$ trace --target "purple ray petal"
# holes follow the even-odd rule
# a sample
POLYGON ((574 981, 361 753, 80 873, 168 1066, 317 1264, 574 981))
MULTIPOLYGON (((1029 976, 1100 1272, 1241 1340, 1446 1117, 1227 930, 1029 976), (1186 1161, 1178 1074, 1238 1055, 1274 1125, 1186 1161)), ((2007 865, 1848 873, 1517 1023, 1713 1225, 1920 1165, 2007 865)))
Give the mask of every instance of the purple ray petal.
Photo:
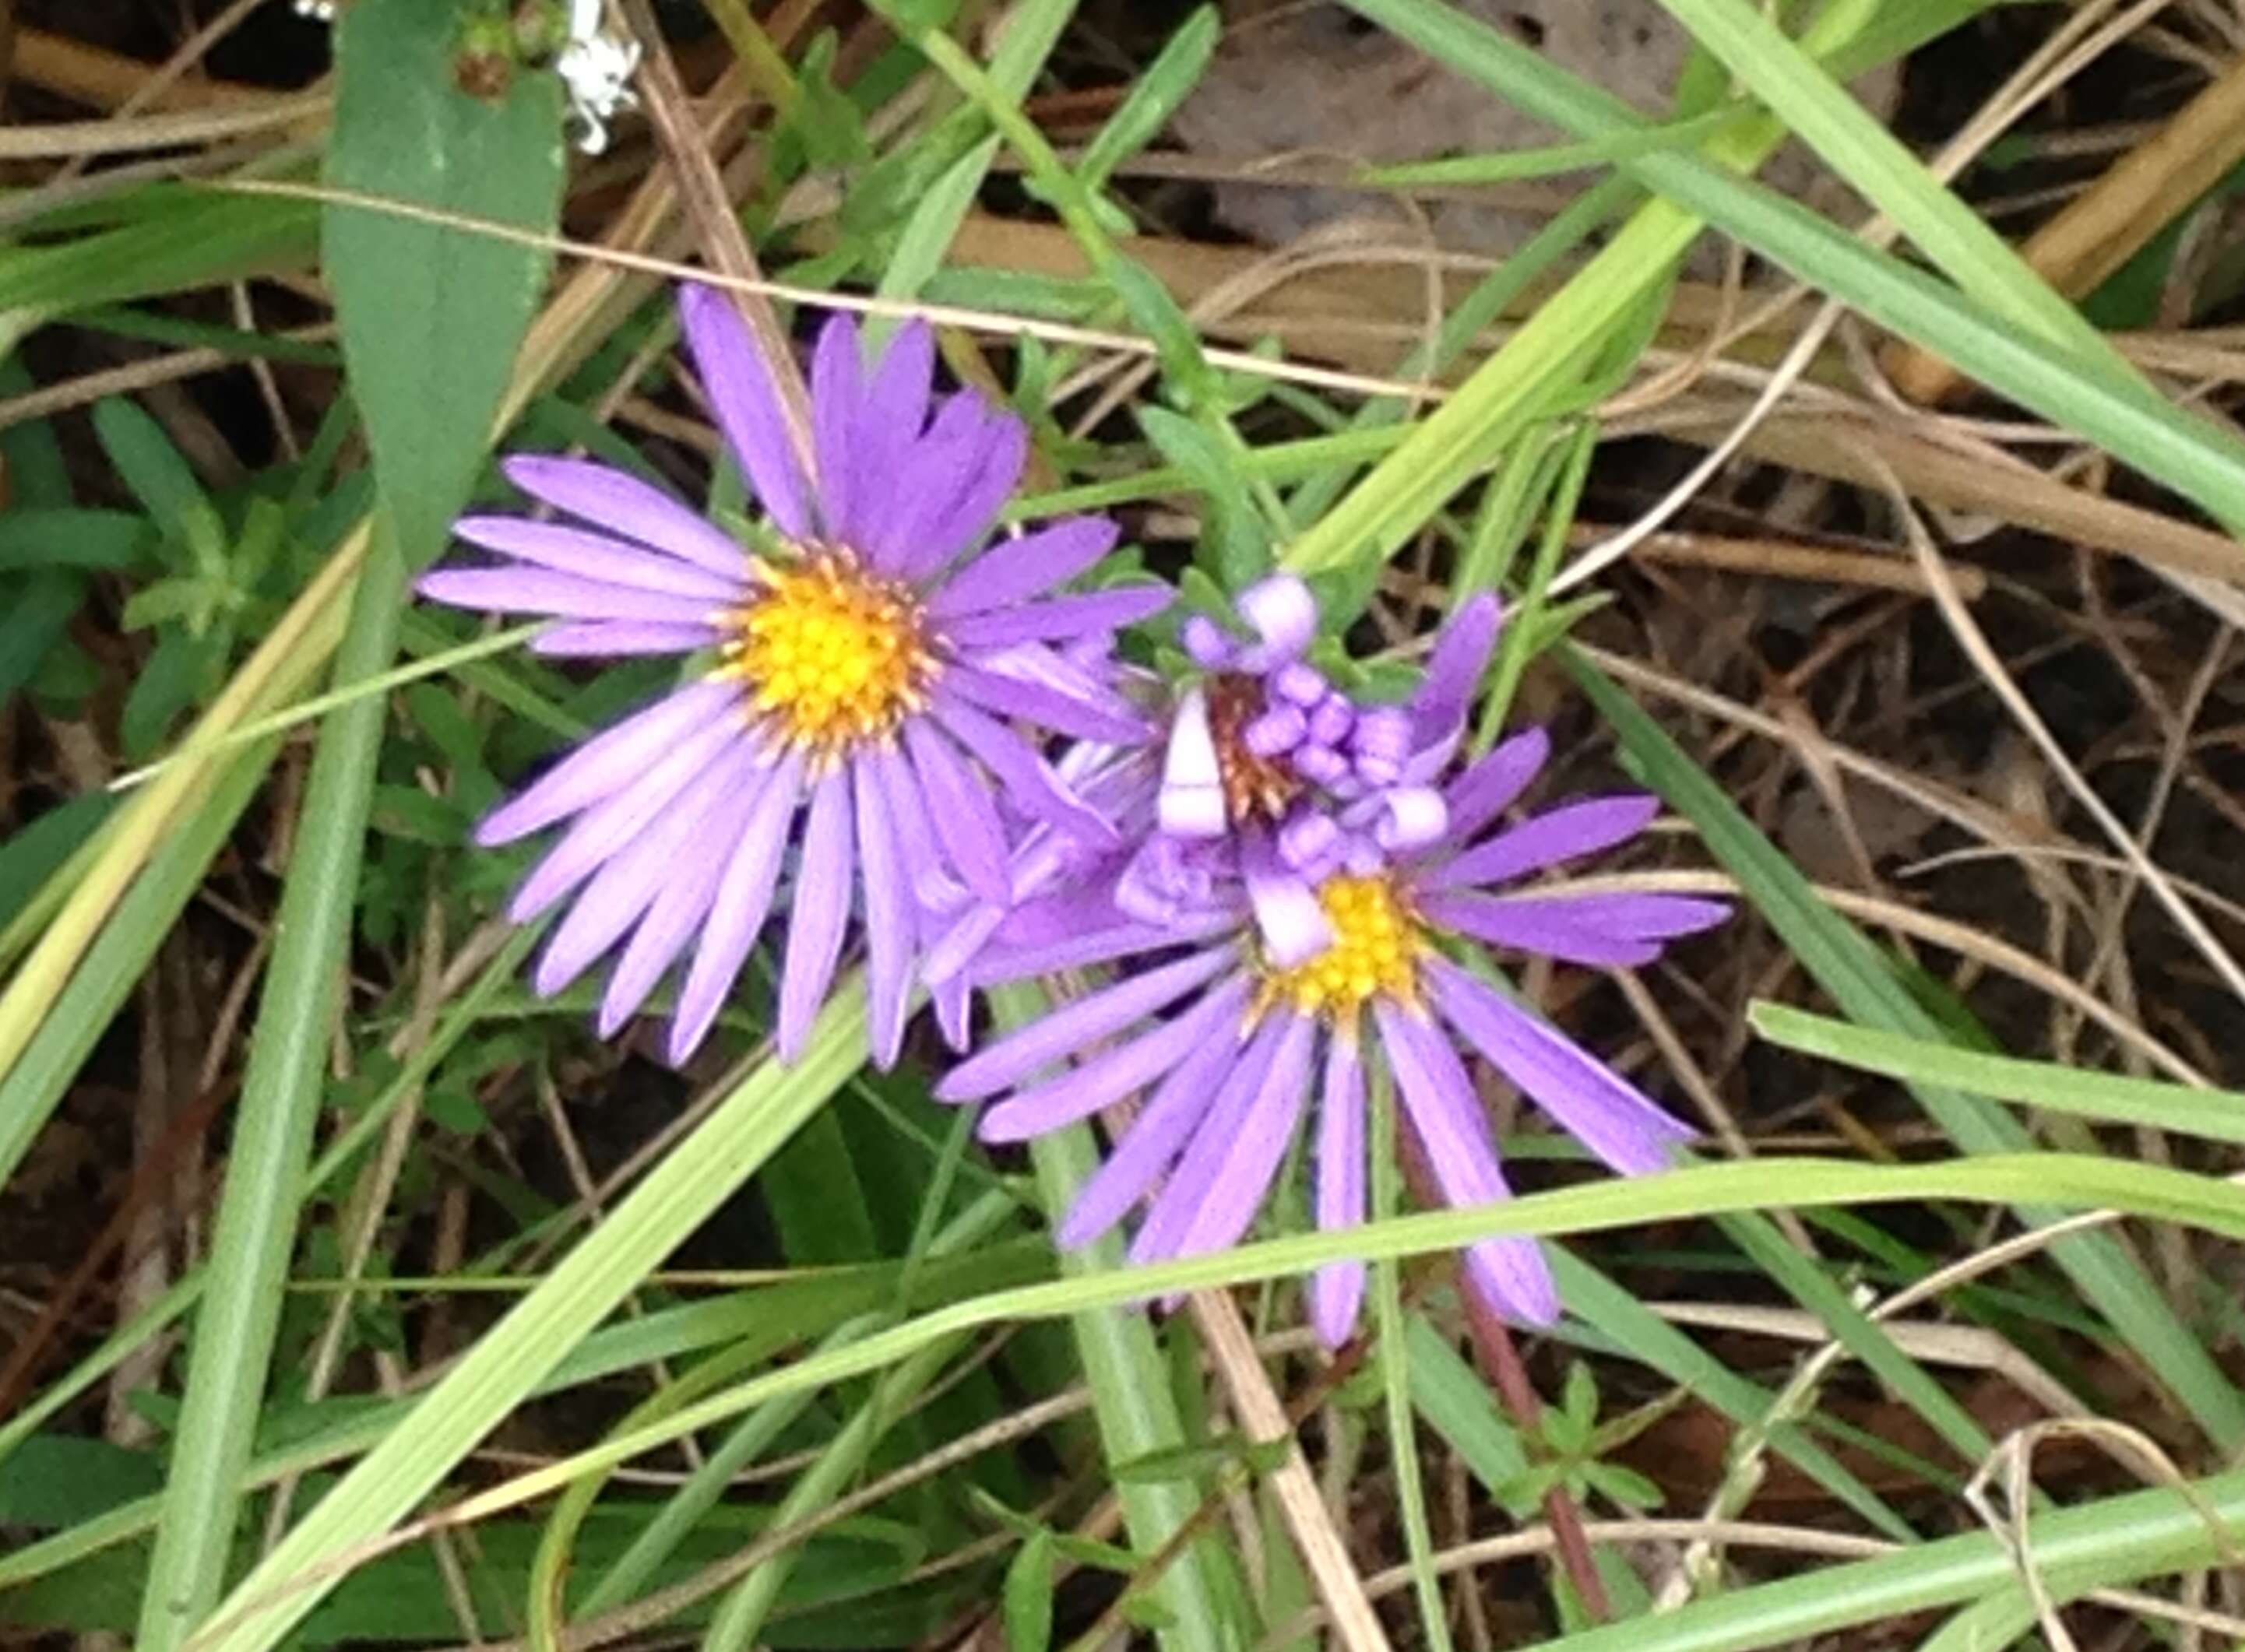
POLYGON ((754 737, 722 718, 695 731, 692 737, 669 747, 640 775, 584 812, 518 889, 509 905, 509 916, 519 924, 535 917, 648 828, 674 800, 729 747, 753 748, 754 737))
POLYGON ((1472 937, 1487 945, 1592 967, 1637 967, 1655 960, 1662 950, 1658 942, 1572 920, 1564 909, 1571 897, 1556 901, 1465 895, 1428 897, 1420 903, 1425 917, 1440 928, 1472 937))
POLYGON ((716 645, 725 633, 713 625, 680 625, 659 622, 592 620, 561 623, 532 637, 529 645, 532 653, 549 657, 618 657, 690 653, 716 645))
POLYGON ((861 759, 851 762, 859 860, 865 898, 865 941, 867 962, 869 1043, 877 1066, 885 1072, 894 1065, 909 1011, 908 987, 912 958, 913 921, 907 882, 891 826, 885 789, 873 768, 861 759))
POLYGON ((688 283, 680 287, 678 301, 682 327, 695 365, 726 442, 772 521, 790 538, 806 540, 814 528, 809 491, 791 442, 779 394, 750 331, 727 294, 706 284, 688 283))
POLYGON ((1270 1067, 1237 1132, 1224 1150, 1222 1166, 1207 1196, 1202 1199, 1171 1248, 1174 1255, 1195 1255, 1221 1249, 1238 1242, 1252 1224, 1297 1130, 1306 1092, 1318 1022, 1309 1017, 1289 1015, 1282 1017, 1280 1036, 1270 1067))
POLYGON ((583 529, 512 517, 479 515, 461 517, 453 524, 453 534, 470 544, 577 578, 690 598, 719 607, 735 605, 747 593, 746 570, 730 577, 712 572, 700 565, 583 529))
POLYGON ((890 824, 916 909, 924 911, 947 911, 962 904, 969 897, 944 868, 938 844, 933 810, 909 762, 895 749, 878 748, 861 754, 858 761, 871 766, 883 788, 890 824))
POLYGON ((999 943, 972 961, 967 978, 977 987, 1000 985, 1062 970, 1088 967, 1201 940, 1233 926, 1230 916, 1219 912, 1170 926, 1129 923, 1061 938, 1034 947, 1018 947, 999 943))
MULTIPOLYGON (((1357 1040, 1353 1029, 1331 1037, 1327 1049, 1319 1110, 1316 1155, 1315 1220, 1319 1231, 1334 1231, 1360 1226, 1366 1215, 1366 1091, 1357 1040)), ((1311 1290, 1312 1322, 1323 1344, 1337 1349, 1353 1332, 1365 1289, 1367 1268, 1362 1261, 1346 1261, 1318 1269, 1311 1290)))
POLYGON ((933 714, 944 728, 994 774, 1014 804, 1030 818, 1042 821, 1077 843, 1102 848, 1118 842, 1115 829, 1069 791, 1047 762, 1007 728, 938 687, 933 699, 933 714))
POLYGON ((970 391, 946 398, 922 436, 901 447, 883 476, 880 492, 885 509, 865 511, 860 544, 870 565, 891 577, 905 578, 923 559, 924 528, 931 518, 957 496, 966 477, 979 460, 987 426, 982 399, 970 391))
MULTIPOLYGON (((868 384, 863 405, 858 440, 870 445, 877 434, 893 433, 898 449, 919 437, 926 426, 933 380, 935 342, 932 328, 922 319, 905 322, 892 336, 868 384)), ((885 468, 868 475, 890 475, 885 468)))
POLYGON ((700 770, 640 833, 600 864, 548 942, 533 976, 534 991, 548 997, 573 981, 635 924, 672 881, 688 845, 754 766, 755 748, 738 742, 700 770))
POLYGON ((914 717, 905 722, 905 736, 915 775, 929 808, 933 839, 967 886, 984 899, 1002 906, 1011 898, 1009 851, 1002 823, 985 786, 969 771, 948 741, 925 718, 914 717))
MULTIPOLYGON (((747 787, 751 768, 746 764, 718 785, 712 807, 705 810, 675 855, 654 902, 633 933, 603 997, 597 1024, 600 1036, 611 1039, 644 1002, 665 971, 682 954, 711 908, 724 867, 746 822, 753 817, 756 790, 747 787)), ((769 760, 752 755, 750 762, 758 764, 769 760)))
POLYGON ((1421 904, 1428 918, 1491 944, 1591 966, 1638 966, 1657 958, 1665 940, 1711 928, 1728 917, 1728 908, 1721 903, 1680 897, 1617 893, 1544 897, 1459 895, 1428 897, 1421 904))
POLYGON ((422 576, 416 586, 423 596, 448 606, 485 612, 546 614, 559 618, 598 620, 641 620, 693 626, 709 626, 722 611, 724 604, 703 599, 655 592, 531 568, 437 569, 422 576))
POLYGON ((1179 1152, 1170 1180, 1155 1196, 1126 1254, 1134 1265, 1177 1256, 1178 1243, 1204 1202, 1217 1193, 1217 1182, 1229 1148, 1239 1134, 1249 1108, 1261 1092, 1278 1049, 1285 1023, 1276 1017, 1266 1017, 1233 1061, 1220 1089, 1214 1093, 1189 1142, 1179 1152))
POLYGON ((851 496, 847 509, 830 516, 834 532, 844 543, 864 552, 868 562, 888 572, 888 565, 871 552, 871 540, 878 535, 883 518, 896 515, 896 502, 905 496, 897 486, 926 425, 934 369, 934 336, 925 322, 914 320, 898 331, 865 384, 850 442, 853 452, 851 496))
POLYGON ((1127 1043, 1106 1051, 1056 1078, 1016 1092, 982 1117, 977 1134, 987 1142, 1022 1141, 1084 1118, 1156 1081, 1208 1040, 1234 1038, 1251 989, 1245 977, 1236 977, 1219 985, 1187 1012, 1127 1043))
POLYGON ((1043 594, 1093 566, 1113 548, 1120 532, 1115 524, 1101 517, 1080 517, 1064 519, 1010 540, 1003 540, 966 564, 931 597, 926 610, 933 620, 951 620, 1015 604, 1043 594))
MULTIPOLYGON (((1377 999, 1374 1011, 1385 1050, 1405 1107, 1445 1202, 1462 1209, 1509 1198, 1480 1103, 1455 1053, 1439 1032, 1416 1014, 1377 999)), ((1559 1315, 1556 1289, 1535 1241, 1508 1236, 1476 1242, 1468 1249, 1468 1263, 1502 1311, 1529 1324, 1549 1325, 1559 1315)))
POLYGON ((777 1049, 781 1062, 792 1065, 800 1057, 813 1021, 835 975, 855 885, 854 836, 849 773, 838 766, 824 775, 814 786, 794 891, 779 1001, 777 1049))
POLYGON ((965 552, 980 545, 992 529, 1000 509, 1017 486, 1027 461, 1028 447, 1028 428, 1011 414, 994 410, 979 443, 974 466, 965 477, 956 494, 941 511, 932 511, 921 523, 904 568, 905 577, 916 581, 930 579, 965 552))
POLYGON ((1623 795, 1581 801, 1557 807, 1496 835, 1429 873, 1424 881, 1434 887, 1460 888, 1501 884, 1580 856, 1610 849, 1641 833, 1658 813, 1659 799, 1647 795, 1623 795))
POLYGON ((478 827, 475 840, 487 849, 511 842, 604 799, 640 775, 664 753, 729 712, 738 701, 738 690, 730 684, 701 683, 679 690, 587 741, 521 794, 492 813, 478 827))
POLYGON ((1032 640, 1065 640, 1095 633, 1111 632, 1139 622, 1166 607, 1175 594, 1166 586, 1139 586, 1108 591, 1059 597, 962 617, 948 622, 943 629, 949 639, 963 647, 996 647, 1032 640))
POLYGON ((948 666, 941 679, 953 693, 1003 718, 1021 718, 1052 731, 1085 740, 1126 742, 1140 740, 1146 732, 1143 721, 1115 714, 1098 705, 1038 683, 1031 683, 962 662, 948 666))
POLYGON ((855 321, 844 312, 832 314, 822 327, 814 352, 811 386, 814 444, 817 458, 819 511, 830 539, 848 543, 849 527, 857 518, 859 486, 857 436, 861 423, 864 396, 863 372, 855 321))
POLYGON ((711 1029, 768 915, 801 790, 804 759, 799 751, 790 751, 779 760, 729 857, 700 942, 678 997, 668 1044, 668 1055, 674 1065, 683 1064, 711 1029))
POLYGON ((962 978, 954 977, 950 980, 935 985, 929 992, 939 1029, 948 1047, 954 1054, 965 1052, 969 1041, 971 993, 962 978))
POLYGON ((522 491, 590 523, 641 541, 736 583, 749 577, 746 550, 716 525, 649 484, 603 464, 539 455, 517 455, 502 461, 501 471, 522 491))
POLYGON ((1170 1072, 1102 1165, 1083 1185, 1055 1236, 1061 1249, 1075 1249, 1093 1242, 1112 1228, 1172 1162, 1226 1083, 1231 1068, 1245 1054, 1247 1047, 1236 1035, 1206 1039, 1170 1072))
POLYGON ((1456 843, 1469 843, 1489 823, 1520 797, 1550 759, 1550 735, 1541 728, 1529 728, 1502 741, 1451 784, 1446 794, 1450 814, 1449 834, 1456 843))
POLYGON ((983 1050, 946 1074, 935 1088, 937 1099, 953 1102, 981 1100, 1009 1088, 1040 1068, 1153 1014, 1209 981, 1234 962, 1231 949, 1223 948, 1193 955, 1065 1004, 983 1050))
POLYGON ((1025 642, 994 650, 963 649, 957 651, 969 664, 1009 683, 1024 683, 1052 691, 1127 723, 1134 732, 1131 743, 1143 740, 1151 732, 1151 721, 1115 685, 1116 671, 1106 653, 1109 640, 1093 639, 1060 649, 1046 643, 1025 642))
POLYGON ((1419 746, 1439 744, 1456 733, 1464 721, 1489 660, 1501 626, 1500 606, 1494 594, 1482 592, 1461 606, 1442 628, 1428 660, 1424 676, 1408 707, 1419 746))
POLYGON ((1543 1022, 1509 1003, 1503 996, 1446 961, 1434 960, 1428 965, 1440 1011, 1482 1055, 1600 1159, 1622 1174, 1644 1174, 1670 1167, 1676 1145, 1688 1139, 1692 1132, 1627 1081, 1543 1022))

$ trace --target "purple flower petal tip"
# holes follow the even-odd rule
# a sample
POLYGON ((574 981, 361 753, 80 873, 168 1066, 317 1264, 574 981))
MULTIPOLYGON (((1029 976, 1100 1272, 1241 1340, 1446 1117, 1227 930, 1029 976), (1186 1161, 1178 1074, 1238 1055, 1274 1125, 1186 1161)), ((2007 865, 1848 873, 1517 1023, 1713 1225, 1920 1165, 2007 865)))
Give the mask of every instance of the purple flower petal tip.
POLYGON ((1261 639, 1260 665, 1268 667, 1293 660, 1307 648, 1316 633, 1317 613, 1315 600, 1306 583, 1295 575, 1278 573, 1249 587, 1238 598, 1237 610, 1261 639))

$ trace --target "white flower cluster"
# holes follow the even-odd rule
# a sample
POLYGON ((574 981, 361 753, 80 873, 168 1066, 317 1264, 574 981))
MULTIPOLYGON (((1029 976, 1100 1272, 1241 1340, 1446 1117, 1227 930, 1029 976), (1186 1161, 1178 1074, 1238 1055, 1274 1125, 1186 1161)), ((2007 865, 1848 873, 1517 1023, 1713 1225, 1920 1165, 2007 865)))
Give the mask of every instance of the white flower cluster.
POLYGON ((641 58, 639 42, 604 32, 602 0, 572 0, 569 40, 554 65, 566 89, 579 150, 590 156, 604 152, 608 139, 607 123, 621 112, 637 107, 637 99, 629 85, 641 58))

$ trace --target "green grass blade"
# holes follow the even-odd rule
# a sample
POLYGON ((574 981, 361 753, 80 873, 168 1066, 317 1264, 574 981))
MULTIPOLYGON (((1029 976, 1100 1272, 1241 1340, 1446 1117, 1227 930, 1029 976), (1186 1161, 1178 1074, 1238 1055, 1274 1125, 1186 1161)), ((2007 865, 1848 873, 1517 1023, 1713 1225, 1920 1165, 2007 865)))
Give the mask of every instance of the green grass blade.
MULTIPOLYGON (((1801 874, 1666 734, 1611 680, 1568 648, 1562 654, 1568 669, 1620 737, 1624 751, 1645 779, 1696 827, 1711 852, 1726 867, 1809 974, 1855 1019, 1875 1029, 1939 1040, 1944 1032, 1860 932, 1825 904, 1801 874)), ((2245 1444, 2245 1399, 2111 1236, 2087 1233, 2057 1241, 2051 1253, 2120 1336, 2186 1405, 2202 1429, 2225 1451, 2245 1444)), ((2031 1142, 2024 1127, 1991 1104, 1939 1085, 1918 1084, 1912 1092, 1957 1144, 1970 1154, 2016 1152, 2031 1142)), ((2030 1205, 2029 1220, 2047 1220, 2050 1209, 2030 1205)))
POLYGON ((1930 1084, 1970 1094, 2115 1123, 2141 1126, 2207 1140, 2245 1143, 2245 1093, 2086 1070, 1963 1049, 1895 1032, 1869 1029, 1767 1000, 1750 1005, 1747 1019, 1762 1037, 1784 1047, 1913 1084, 1930 1084))
POLYGON ((380 1536, 434 1489, 651 1270, 752 1175, 858 1067, 865 1053, 864 989, 854 975, 830 999, 801 1061, 790 1070, 766 1062, 749 1073, 544 1281, 482 1339, 417 1406, 237 1587, 218 1614, 222 1625, 200 1650, 275 1645, 335 1585, 336 1575, 315 1570, 330 1558, 380 1536))
POLYGON ((1658 0, 1660 3, 1841 178, 1894 222, 1958 287, 2108 378, 2141 383, 2140 376, 2071 303, 2052 289, 1979 214, 1938 182, 1912 152, 1767 16, 1740 0, 1658 0))
MULTIPOLYGON (((514 1506, 773 1399, 882 1370, 947 1336, 1012 1321, 1068 1317, 1183 1292, 1299 1276, 1326 1263, 1358 1257, 1369 1262, 1460 1249, 1481 1238, 1515 1234, 1551 1236, 1760 1210, 1778 1185, 1797 1208, 1952 1201, 2116 1211, 2245 1241, 2245 1192, 2219 1179, 2094 1154, 2001 1154, 1926 1164, 1870 1165, 1833 1160, 1780 1158, 1689 1167, 1651 1176, 1598 1181, 1474 1209, 1421 1213, 1334 1233, 1308 1233, 1156 1265, 1093 1272, 994 1293, 921 1315, 893 1329, 746 1382, 648 1427, 531 1473, 457 1506, 457 1518, 479 1518, 514 1506)), ((265 1652, 335 1580, 323 1565, 341 1551, 335 1545, 381 1530, 399 1509, 398 1469, 435 1453, 425 1440, 402 1446, 392 1440, 364 1462, 341 1490, 377 1500, 331 1516, 334 1496, 235 1592, 237 1607, 197 1652, 265 1652)), ((453 1421, 440 1418, 448 1452, 458 1436, 453 1421)), ((567 1264, 532 1299, 562 1284, 567 1264)), ((489 1390, 491 1372, 478 1369, 478 1392, 489 1390)), ((488 1337, 470 1360, 481 1362, 493 1340, 488 1337)))
MULTIPOLYGON (((1875 1623, 2007 1594, 2018 1582, 2019 1563, 2006 1538, 1977 1532, 1902 1549, 1890 1556, 1813 1569, 1800 1576, 1693 1602, 1659 1616, 1637 1619, 1546 1642, 1543 1652, 1746 1652, 1780 1646, 1857 1643, 1848 1634, 1875 1623)), ((2025 1537, 2038 1574, 2062 1581, 2059 1596, 2220 1563, 2235 1554, 2235 1534, 2245 1530, 2245 1473, 2232 1473, 2192 1484, 2187 1495, 2166 1489, 2115 1497, 2033 1520, 2025 1537)), ((2002 1637, 1955 1644, 1997 1647, 2011 1643, 2002 1637)))
POLYGON ((242 751, 214 778, 203 802, 175 829, 132 884, 0 1084, 0 1184, 9 1181, 145 970, 157 946, 200 886, 202 879, 270 766, 279 742, 269 741, 261 748, 242 751))
MULTIPOLYGON (((171 1652, 202 1619, 221 1591, 277 1330, 282 1295, 336 1014, 387 703, 370 698, 330 714, 314 758, 234 1129, 203 1302, 195 1320, 187 1385, 173 1447, 166 1502, 142 1601, 138 1644, 152 1652, 171 1652)), ((336 667, 347 680, 383 670, 393 656, 408 583, 404 566, 393 546, 379 545, 363 578, 336 667)))
MULTIPOLYGON (((1990 275, 1998 263, 1994 254, 1958 263, 1989 291, 1968 295, 1890 255, 1876 252, 1798 203, 1732 173, 1738 135, 1781 132, 1774 121, 1747 121, 1697 155, 1658 151, 1620 163, 1639 182, 1855 308, 2061 427, 2076 431, 2189 498, 2227 524, 2245 524, 2245 445, 2219 426, 2167 401, 2133 373, 2113 370, 2109 345, 2073 330, 2066 342, 2014 325, 2002 307, 2011 288, 1990 275)), ((1437 0, 1346 0, 1353 8, 1538 117, 1590 140, 1644 130, 1649 123, 1619 100, 1557 70, 1540 55, 1437 0)), ((1849 41, 1827 32, 1829 13, 1794 53, 1814 58, 1845 49, 1849 41)), ((1588 268, 1544 307, 1579 304, 1574 291, 1591 273, 1588 268)), ((1600 308, 1597 338, 1623 313, 1600 308)))
MULTIPOLYGON (((1089 1304, 1069 1317, 1076 1348, 1092 1396, 1104 1458, 1109 1466, 1182 1449, 1189 1443, 1151 1324, 1143 1313, 1117 1303, 1089 1304)), ((1168 1568, 1151 1593, 1170 1620, 1157 1633, 1162 1645, 1177 1652, 1222 1652, 1234 1642, 1223 1606, 1224 1593, 1210 1574, 1223 1555, 1213 1538, 1201 1537, 1168 1568)), ((1142 1556, 1157 1554, 1193 1518, 1200 1498, 1195 1485, 1180 1479, 1124 1479, 1116 1486, 1133 1546, 1142 1556)), ((1047 1209, 1056 1224, 1098 1161, 1088 1127, 1078 1124, 1031 1142, 1030 1153, 1047 1209)), ((1111 1277, 1122 1271, 1120 1238, 1111 1236, 1062 1259, 1063 1278, 1111 1277)))

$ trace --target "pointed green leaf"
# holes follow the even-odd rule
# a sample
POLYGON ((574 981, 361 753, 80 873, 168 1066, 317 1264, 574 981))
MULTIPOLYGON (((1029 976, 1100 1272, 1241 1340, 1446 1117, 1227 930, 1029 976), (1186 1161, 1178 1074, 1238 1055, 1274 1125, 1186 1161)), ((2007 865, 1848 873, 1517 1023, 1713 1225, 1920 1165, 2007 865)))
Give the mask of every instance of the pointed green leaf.
MULTIPOLYGON (((324 214, 322 254, 335 298, 350 387, 364 419, 379 490, 410 565, 418 567, 434 557, 478 469, 512 365, 545 279, 548 255, 512 241, 367 207, 332 205, 324 214)), ((554 228, 563 175, 559 85, 550 74, 518 73, 502 98, 486 102, 461 91, 455 78, 461 13, 454 0, 358 0, 336 31, 340 85, 325 181, 336 188, 542 233, 554 228)))

